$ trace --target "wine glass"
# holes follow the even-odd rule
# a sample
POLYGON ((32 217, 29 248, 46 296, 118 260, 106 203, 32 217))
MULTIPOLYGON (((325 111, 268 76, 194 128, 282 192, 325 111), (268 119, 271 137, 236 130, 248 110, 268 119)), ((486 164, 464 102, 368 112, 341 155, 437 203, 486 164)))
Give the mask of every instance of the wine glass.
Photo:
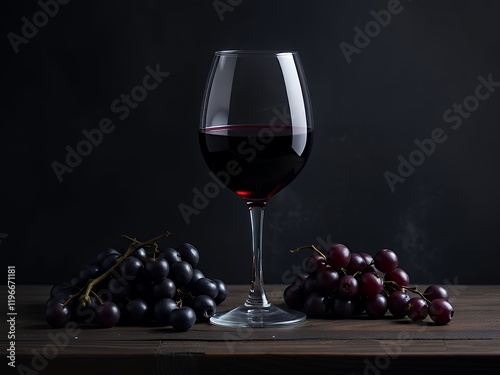
POLYGON ((289 51, 224 50, 215 52, 203 99, 199 135, 201 151, 208 166, 217 178, 246 202, 250 215, 253 258, 251 286, 245 303, 231 310, 217 313, 209 319, 212 324, 235 327, 254 327, 287 326, 303 322, 306 317, 302 312, 279 307, 270 302, 264 289, 262 258, 262 234, 264 211, 268 200, 294 180, 307 162, 312 147, 313 129, 310 101, 306 81, 298 52, 289 51))

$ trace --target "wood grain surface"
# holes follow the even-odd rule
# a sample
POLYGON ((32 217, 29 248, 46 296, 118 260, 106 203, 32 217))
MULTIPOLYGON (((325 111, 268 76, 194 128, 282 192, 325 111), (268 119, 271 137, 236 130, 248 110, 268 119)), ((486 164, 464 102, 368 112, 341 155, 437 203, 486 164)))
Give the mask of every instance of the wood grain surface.
MULTIPOLYGON (((176 332, 170 327, 114 327, 110 328, 78 327, 69 330, 49 328, 43 318, 44 306, 51 286, 25 286, 16 288, 16 357, 17 373, 126 374, 130 373, 153 374, 194 374, 215 371, 222 374, 243 371, 253 373, 302 373, 306 371, 334 374, 400 374, 404 371, 443 371, 447 373, 496 373, 500 368, 500 286, 454 286, 451 296, 455 312, 454 318, 448 325, 436 326, 428 319, 420 323, 389 317, 375 320, 364 316, 348 319, 309 319, 297 326, 285 328, 227 328, 200 322, 187 332, 176 332)), ((244 299, 249 286, 229 285, 229 297, 217 308, 221 311, 239 305, 244 299)), ((280 292, 285 285, 268 285, 267 290, 272 291, 276 305, 283 305, 280 292)), ((9 347, 6 319, 3 319, 1 340, 4 353, 9 347)), ((7 296, 5 286, 0 292, 6 307, 7 296)), ((6 370, 13 370, 5 364, 6 370)))

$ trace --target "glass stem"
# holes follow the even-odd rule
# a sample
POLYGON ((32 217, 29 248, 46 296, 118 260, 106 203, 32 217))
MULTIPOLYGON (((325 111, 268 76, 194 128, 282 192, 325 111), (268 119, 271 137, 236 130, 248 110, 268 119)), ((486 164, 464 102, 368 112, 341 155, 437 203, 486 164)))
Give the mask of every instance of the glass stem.
POLYGON ((252 238, 252 249, 253 253, 252 272, 252 281, 249 293, 244 306, 251 307, 268 307, 271 305, 268 300, 264 289, 262 259, 262 234, 264 214, 265 207, 265 203, 248 203, 248 206, 250 214, 252 238))

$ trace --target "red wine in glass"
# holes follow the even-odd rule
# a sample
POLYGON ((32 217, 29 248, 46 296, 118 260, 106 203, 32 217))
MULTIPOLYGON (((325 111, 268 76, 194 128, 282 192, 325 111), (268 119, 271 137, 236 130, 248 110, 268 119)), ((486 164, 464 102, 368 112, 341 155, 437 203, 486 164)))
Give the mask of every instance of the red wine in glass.
POLYGON ((312 129, 295 128, 289 125, 253 125, 219 126, 200 130, 199 134, 201 151, 210 169, 215 173, 225 171, 228 178, 226 182, 228 187, 243 199, 253 202, 265 202, 295 179, 304 166, 310 154, 313 134, 312 129))

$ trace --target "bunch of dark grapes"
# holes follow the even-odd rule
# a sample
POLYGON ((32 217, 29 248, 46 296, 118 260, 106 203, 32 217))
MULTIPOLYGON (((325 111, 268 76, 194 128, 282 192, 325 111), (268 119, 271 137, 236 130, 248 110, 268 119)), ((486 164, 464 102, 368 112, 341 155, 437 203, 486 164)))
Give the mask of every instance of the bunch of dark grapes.
POLYGON ((381 249, 372 258, 371 254, 352 252, 343 244, 335 244, 324 253, 313 246, 300 247, 291 252, 310 248, 314 252, 304 260, 305 274, 296 276, 293 282, 285 288, 283 295, 285 303, 291 308, 304 311, 309 318, 347 318, 360 314, 365 314, 372 318, 382 318, 388 313, 397 318, 408 318, 414 321, 420 321, 429 317, 436 324, 443 325, 451 321, 454 311, 445 288, 439 285, 430 285, 423 292, 418 290, 416 286, 409 286, 409 274, 398 266, 398 256, 392 249, 381 249))
POLYGON ((48 324, 55 328, 62 327, 71 320, 81 325, 112 327, 117 325, 154 326, 170 326, 177 331, 188 331, 196 322, 206 322, 215 314, 217 306, 225 300, 228 292, 225 283, 219 279, 209 278, 197 267, 200 259, 199 249, 189 243, 183 243, 176 247, 159 247, 158 240, 166 234, 140 244, 135 238, 123 236, 131 241, 131 245, 123 253, 111 247, 100 252, 93 263, 84 267, 69 281, 54 285, 45 306, 45 317, 48 324))

